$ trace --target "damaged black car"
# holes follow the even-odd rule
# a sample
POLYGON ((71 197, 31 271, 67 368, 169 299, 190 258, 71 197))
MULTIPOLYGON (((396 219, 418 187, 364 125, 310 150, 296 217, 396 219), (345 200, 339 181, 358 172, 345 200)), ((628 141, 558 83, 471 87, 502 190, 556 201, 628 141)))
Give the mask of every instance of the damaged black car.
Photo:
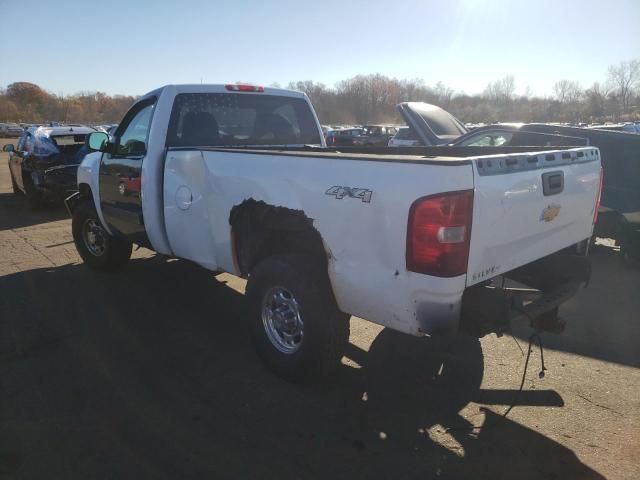
POLYGON ((85 145, 85 137, 96 129, 79 125, 67 125, 51 127, 31 127, 25 130, 18 140, 17 145, 10 144, 4 145, 3 150, 9 153, 9 163, 13 192, 19 195, 25 195, 30 206, 34 208, 41 206, 44 202, 62 200, 77 189, 76 178, 77 168, 88 151, 85 145))

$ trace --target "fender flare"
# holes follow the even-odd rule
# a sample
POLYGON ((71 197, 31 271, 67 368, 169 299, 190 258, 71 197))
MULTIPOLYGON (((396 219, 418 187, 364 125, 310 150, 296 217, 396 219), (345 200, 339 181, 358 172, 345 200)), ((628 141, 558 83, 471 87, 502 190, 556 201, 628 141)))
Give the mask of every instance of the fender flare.
POLYGON ((89 184, 85 183, 80 183, 78 186, 78 192, 73 194, 65 200, 65 204, 72 217, 75 206, 83 201, 91 201, 93 204, 101 224, 108 234, 113 236, 113 234, 109 228, 103 216, 103 215, 100 203, 99 193, 93 190, 89 184))

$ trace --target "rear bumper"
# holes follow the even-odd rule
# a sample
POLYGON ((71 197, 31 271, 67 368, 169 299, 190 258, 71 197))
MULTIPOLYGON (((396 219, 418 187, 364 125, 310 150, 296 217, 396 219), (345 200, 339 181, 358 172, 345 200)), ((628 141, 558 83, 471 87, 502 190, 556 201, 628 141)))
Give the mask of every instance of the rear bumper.
POLYGON ((34 187, 45 195, 58 198, 65 198, 77 190, 77 171, 78 165, 72 165, 70 166, 63 166, 55 167, 45 170, 36 170, 31 173, 34 187))
POLYGON ((504 275, 508 283, 488 282, 468 288, 463 295, 460 328, 462 332, 480 337, 490 333, 501 334, 509 330, 512 323, 525 321, 535 330, 561 333, 564 329, 564 325, 557 315, 558 307, 576 295, 580 289, 588 284, 592 272, 588 258, 563 251, 549 256, 519 268, 504 275))

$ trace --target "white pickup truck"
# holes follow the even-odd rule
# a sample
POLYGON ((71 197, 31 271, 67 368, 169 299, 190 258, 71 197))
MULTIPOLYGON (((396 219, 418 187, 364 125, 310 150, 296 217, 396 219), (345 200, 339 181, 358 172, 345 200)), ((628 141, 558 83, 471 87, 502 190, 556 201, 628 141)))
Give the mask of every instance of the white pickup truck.
POLYGON ((287 379, 300 380, 326 371, 339 362, 349 335, 349 315, 354 315, 411 335, 444 335, 462 332, 478 337, 491 332, 502 333, 516 317, 529 320, 536 329, 558 330, 557 307, 573 295, 590 274, 584 251, 591 235, 600 192, 601 170, 598 148, 510 147, 506 148, 428 147, 406 151, 396 148, 342 152, 326 148, 319 122, 307 97, 303 93, 245 85, 169 85, 146 94, 133 105, 112 136, 97 131, 87 138, 89 153, 78 170, 78 192, 67 199, 76 247, 84 262, 96 270, 118 270, 128 261, 134 242, 167 256, 190 260, 214 272, 224 271, 248 279, 246 292, 252 341, 269 368, 287 379), (505 288, 504 277, 520 283, 505 288))

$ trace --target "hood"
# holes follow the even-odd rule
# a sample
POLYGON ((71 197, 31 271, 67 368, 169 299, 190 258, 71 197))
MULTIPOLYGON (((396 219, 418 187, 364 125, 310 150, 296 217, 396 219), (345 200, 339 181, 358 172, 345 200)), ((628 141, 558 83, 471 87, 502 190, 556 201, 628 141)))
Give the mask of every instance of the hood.
POLYGON ((422 102, 405 102, 396 106, 405 121, 414 131, 426 146, 433 145, 445 145, 468 132, 465 126, 451 114, 440 107, 422 102))

